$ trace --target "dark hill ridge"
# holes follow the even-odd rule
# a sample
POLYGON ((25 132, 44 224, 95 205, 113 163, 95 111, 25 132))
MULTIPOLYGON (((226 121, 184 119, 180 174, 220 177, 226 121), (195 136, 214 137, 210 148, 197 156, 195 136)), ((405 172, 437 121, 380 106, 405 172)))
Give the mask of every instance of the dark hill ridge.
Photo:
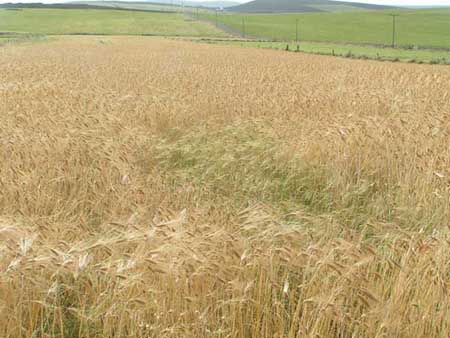
POLYGON ((145 12, 165 13, 166 14, 174 12, 169 11, 146 9, 136 9, 121 7, 112 7, 97 5, 78 3, 49 3, 51 4, 43 3, 5 3, 0 5, 0 9, 12 10, 31 9, 64 9, 68 10, 72 9, 77 10, 115 10, 122 11, 145 12))
POLYGON ((327 12, 340 11, 363 10, 373 10, 390 9, 395 8, 390 6, 375 5, 362 3, 324 0, 255 0, 250 2, 240 5, 227 8, 227 11, 249 13, 277 13, 300 12, 327 12))

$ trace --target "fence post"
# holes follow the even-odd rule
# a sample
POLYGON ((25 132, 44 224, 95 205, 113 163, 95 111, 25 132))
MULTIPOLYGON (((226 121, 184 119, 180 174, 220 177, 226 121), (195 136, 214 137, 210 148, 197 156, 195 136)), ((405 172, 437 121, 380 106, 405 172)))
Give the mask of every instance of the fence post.
POLYGON ((396 36, 396 17, 400 16, 398 15, 400 14, 390 14, 390 17, 391 15, 393 19, 392 34, 392 48, 395 48, 396 42, 395 44, 396 36))

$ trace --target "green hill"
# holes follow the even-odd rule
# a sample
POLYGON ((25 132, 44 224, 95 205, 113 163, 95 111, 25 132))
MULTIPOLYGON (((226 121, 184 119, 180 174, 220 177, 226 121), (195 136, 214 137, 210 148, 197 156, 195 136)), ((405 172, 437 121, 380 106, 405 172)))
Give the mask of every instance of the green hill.
POLYGON ((148 35, 171 36, 227 36, 224 33, 207 23, 193 20, 180 13, 172 13, 108 9, 75 9, 35 8, 17 8, 13 10, 0 9, 0 32, 27 33, 50 35, 81 34, 124 35, 148 35))
POLYGON ((348 2, 321 0, 255 0, 244 4, 227 8, 227 10, 232 12, 253 13, 278 13, 301 12, 332 12, 345 11, 368 10, 376 10, 394 8, 389 6, 374 5, 368 4, 348 2))
POLYGON ((413 47, 411 46, 450 48, 450 10, 439 9, 437 10, 388 10, 307 13, 293 13, 279 14, 275 13, 259 14, 235 13, 220 13, 217 17, 211 13, 201 14, 204 18, 222 25, 246 37, 250 37, 267 40, 292 41, 296 39, 296 28, 298 23, 299 40, 305 41, 366 44, 377 45, 390 45, 392 41, 392 24, 393 20, 390 14, 395 13, 400 14, 396 19, 396 34, 395 45, 413 47))

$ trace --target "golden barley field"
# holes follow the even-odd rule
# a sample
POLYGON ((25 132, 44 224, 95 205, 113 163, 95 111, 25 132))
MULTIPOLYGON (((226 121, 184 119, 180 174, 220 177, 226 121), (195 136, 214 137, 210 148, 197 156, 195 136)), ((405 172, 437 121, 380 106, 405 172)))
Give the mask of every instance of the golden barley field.
POLYGON ((0 47, 0 338, 36 337, 275 338, 314 337, 448 337, 450 330, 450 231, 449 227, 450 147, 450 67, 362 61, 143 37, 69 37, 0 47))

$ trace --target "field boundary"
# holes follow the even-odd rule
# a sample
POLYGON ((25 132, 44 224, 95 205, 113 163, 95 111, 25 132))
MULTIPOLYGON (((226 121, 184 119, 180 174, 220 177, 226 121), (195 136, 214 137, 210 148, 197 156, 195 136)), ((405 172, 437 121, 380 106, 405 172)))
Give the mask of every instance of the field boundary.
MULTIPOLYGON (((199 43, 218 44, 247 43, 271 43, 286 44, 286 48, 266 46, 261 47, 250 45, 244 47, 278 50, 282 50, 289 52, 301 53, 315 55, 321 55, 353 59, 372 60, 386 62, 397 62, 421 64, 450 65, 450 50, 444 49, 419 49, 422 51, 436 52, 438 51, 449 52, 448 58, 441 58, 437 57, 428 61, 423 60, 419 58, 408 58, 384 56, 380 54, 376 56, 371 56, 366 54, 353 52, 350 50, 345 53, 335 52, 333 48, 330 52, 314 51, 302 50, 301 48, 302 44, 311 44, 326 45, 329 43, 314 41, 303 41, 298 43, 294 41, 281 41, 262 39, 238 39, 234 38, 226 39, 198 38, 200 39, 190 39, 190 41, 199 43)), ((345 43, 339 43, 333 42, 329 44, 345 47, 371 47, 376 48, 374 45, 369 45, 345 43)), ((386 50, 391 49, 387 46, 381 46, 377 48, 386 50)), ((396 48, 396 50, 409 51, 412 49, 402 48, 396 48)))
POLYGON ((46 40, 48 35, 42 34, 23 33, 9 32, 0 32, 0 47, 10 44, 29 42, 41 41, 46 40))

